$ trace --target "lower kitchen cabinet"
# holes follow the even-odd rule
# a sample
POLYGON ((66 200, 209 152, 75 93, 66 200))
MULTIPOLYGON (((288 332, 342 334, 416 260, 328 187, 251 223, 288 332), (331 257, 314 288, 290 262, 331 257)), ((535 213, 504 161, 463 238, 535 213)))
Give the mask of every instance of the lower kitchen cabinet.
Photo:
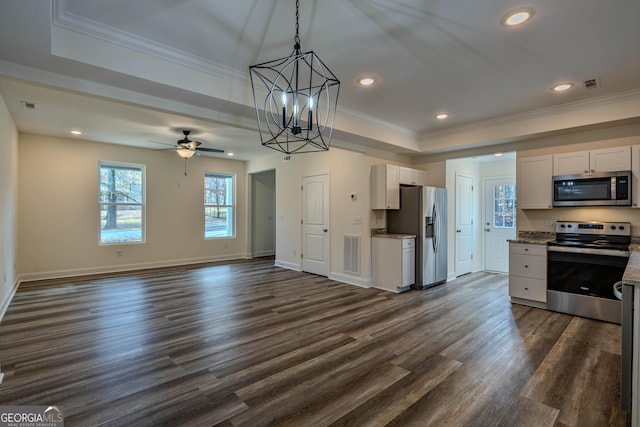
POLYGON ((373 237, 372 250, 372 278, 374 287, 395 292, 401 292, 409 289, 415 282, 415 236, 408 236, 388 237, 391 235, 383 235, 386 237, 373 237))
POLYGON ((547 299, 547 252, 546 245, 538 244, 510 243, 509 254, 509 294, 513 302, 540 307, 545 307, 547 299))

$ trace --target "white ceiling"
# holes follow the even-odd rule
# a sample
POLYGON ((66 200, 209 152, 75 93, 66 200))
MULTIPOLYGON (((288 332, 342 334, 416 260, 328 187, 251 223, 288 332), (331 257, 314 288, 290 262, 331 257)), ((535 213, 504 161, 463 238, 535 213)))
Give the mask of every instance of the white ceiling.
MULTIPOLYGON (((376 149, 415 156, 483 146, 492 151, 496 146, 545 134, 640 121, 640 2, 627 0, 533 0, 522 3, 510 0, 421 0, 301 0, 300 33, 303 51, 314 50, 341 81, 334 145, 365 151, 376 149), (516 29, 500 24, 501 16, 522 6, 535 9, 533 20, 516 29), (554 93, 549 87, 560 82, 573 82, 576 86, 566 93, 554 93), (357 86, 359 76, 374 75, 378 83, 367 89, 357 86), (448 120, 440 123, 432 117, 441 110, 452 114, 448 120), (597 77, 600 87, 586 90, 582 82, 597 77)), ((192 129, 203 145, 235 152, 238 159, 252 159, 270 150, 260 147, 249 81, 249 65, 290 55, 293 45, 295 9, 293 0, 13 0, 0 2, 0 92, 20 131, 69 137, 70 128, 82 129, 82 139, 157 148, 157 142, 171 144, 181 136, 180 129, 192 129), (36 110, 25 110, 20 101, 36 102, 36 110)))

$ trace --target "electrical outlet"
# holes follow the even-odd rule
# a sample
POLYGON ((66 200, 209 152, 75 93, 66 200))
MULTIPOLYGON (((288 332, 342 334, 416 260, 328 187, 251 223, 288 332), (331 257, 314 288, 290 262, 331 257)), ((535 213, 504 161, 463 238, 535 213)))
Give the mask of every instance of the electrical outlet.
POLYGON ((116 256, 118 257, 122 257, 123 251, 121 250, 117 250, 116 252, 116 256))

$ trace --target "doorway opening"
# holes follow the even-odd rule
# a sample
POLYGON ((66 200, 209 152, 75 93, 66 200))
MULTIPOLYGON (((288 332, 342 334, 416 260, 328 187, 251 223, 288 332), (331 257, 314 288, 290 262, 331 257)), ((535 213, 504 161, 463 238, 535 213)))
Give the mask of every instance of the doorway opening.
POLYGON ((251 187, 251 206, 250 210, 251 222, 250 242, 251 254, 252 257, 269 257, 275 255, 276 241, 275 216, 276 208, 276 170, 268 170, 262 172, 251 174, 251 179, 250 183, 251 187))

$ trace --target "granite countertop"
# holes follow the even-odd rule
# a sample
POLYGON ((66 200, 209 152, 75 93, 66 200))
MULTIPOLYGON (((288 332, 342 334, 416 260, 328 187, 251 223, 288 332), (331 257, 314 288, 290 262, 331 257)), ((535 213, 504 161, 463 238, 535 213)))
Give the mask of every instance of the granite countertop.
POLYGON ((389 238, 401 239, 410 238, 416 238, 416 235, 408 234, 388 233, 376 233, 372 235, 372 237, 389 238))
POLYGON ((640 286, 640 244, 636 243, 632 243, 630 246, 630 258, 623 276, 623 283, 630 285, 640 286))
POLYGON ((520 231, 517 238, 512 240, 507 240, 512 243, 529 244, 534 244, 545 245, 549 242, 555 240, 555 233, 544 232, 540 232, 520 231))
POLYGON ((545 245, 549 242, 555 240, 555 238, 539 238, 531 237, 525 238, 519 237, 519 238, 512 240, 507 240, 511 243, 528 244, 534 244, 545 245))

